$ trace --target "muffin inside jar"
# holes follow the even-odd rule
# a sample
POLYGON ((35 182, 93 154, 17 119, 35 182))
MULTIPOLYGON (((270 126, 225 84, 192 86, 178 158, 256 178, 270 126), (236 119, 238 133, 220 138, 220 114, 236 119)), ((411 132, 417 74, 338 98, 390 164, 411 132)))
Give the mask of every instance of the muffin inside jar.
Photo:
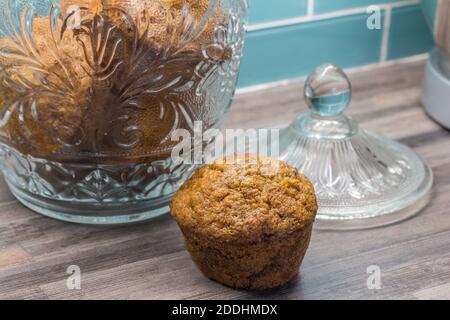
MULTIPOLYGON (((9 107, 7 112, 12 114, 6 124, 0 129, 11 145, 22 153, 45 158, 87 162, 113 162, 115 157, 125 156, 134 162, 142 162, 167 157, 167 152, 174 146, 169 135, 176 129, 192 129, 192 121, 201 119, 205 108, 207 96, 201 93, 201 86, 206 74, 214 71, 220 62, 205 56, 202 49, 215 42, 215 26, 225 23, 226 16, 220 12, 220 5, 210 8, 209 1, 129 1, 106 0, 102 1, 62 1, 60 7, 52 7, 49 16, 40 16, 33 19, 31 30, 16 33, 22 26, 13 26, 8 30, 17 35, 0 38, 2 51, 1 88, 2 104, 9 107)), ((213 120, 205 125, 213 126, 213 120)))

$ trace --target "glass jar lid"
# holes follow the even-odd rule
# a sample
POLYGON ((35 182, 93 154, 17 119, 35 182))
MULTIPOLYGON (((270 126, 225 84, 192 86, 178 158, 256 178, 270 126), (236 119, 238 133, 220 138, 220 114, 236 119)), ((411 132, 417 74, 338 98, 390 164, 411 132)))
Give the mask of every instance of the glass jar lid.
POLYGON ((296 168, 310 179, 315 187, 319 204, 318 227, 324 229, 355 229, 373 227, 388 224, 402 220, 418 212, 423 206, 432 185, 432 171, 428 166, 413 150, 406 146, 375 133, 364 130, 355 120, 344 114, 352 98, 352 89, 350 81, 342 69, 334 65, 328 64, 319 67, 310 74, 306 81, 304 95, 310 110, 298 116, 290 126, 281 130, 279 150, 280 158, 296 168))

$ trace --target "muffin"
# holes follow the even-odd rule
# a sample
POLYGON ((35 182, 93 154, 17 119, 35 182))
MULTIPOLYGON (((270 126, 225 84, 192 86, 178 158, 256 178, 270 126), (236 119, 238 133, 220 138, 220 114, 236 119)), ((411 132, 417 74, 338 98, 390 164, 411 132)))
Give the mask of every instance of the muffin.
POLYGON ((310 241, 313 223, 318 209, 314 188, 307 178, 285 163, 264 157, 235 155, 222 161, 207 165, 198 170, 181 188, 175 195, 171 204, 171 212, 184 235, 186 246, 197 266, 207 277, 230 287, 244 289, 267 289, 281 286, 296 276, 310 241))
MULTIPOLYGON (((44 15, 45 11, 50 11, 50 5, 38 15, 33 16, 31 34, 33 49, 28 48, 27 40, 16 41, 14 35, 0 36, 0 85, 0 113, 14 113, 0 129, 0 136, 7 137, 8 142, 21 153, 57 161, 79 161, 76 155, 83 154, 82 162, 116 163, 115 157, 95 157, 99 154, 124 155, 134 163, 150 163, 168 158, 175 143, 169 139, 174 128, 191 130, 189 114, 199 115, 205 107, 207 95, 198 93, 198 88, 207 74, 223 62, 205 58, 204 48, 216 43, 215 34, 217 25, 226 23, 224 15, 227 11, 218 4, 214 6, 211 16, 204 26, 200 28, 209 8, 210 0, 60 0, 61 15, 57 19, 49 18, 55 15, 44 15), (180 108, 185 111, 185 116, 180 116, 180 108), (198 29, 200 34, 192 33, 198 29), (17 108, 18 99, 21 106, 17 108)), ((218 52, 214 54, 230 59, 229 48, 223 48, 224 53, 218 52)), ((14 29, 9 20, 3 28, 0 13, 0 29, 14 29)))

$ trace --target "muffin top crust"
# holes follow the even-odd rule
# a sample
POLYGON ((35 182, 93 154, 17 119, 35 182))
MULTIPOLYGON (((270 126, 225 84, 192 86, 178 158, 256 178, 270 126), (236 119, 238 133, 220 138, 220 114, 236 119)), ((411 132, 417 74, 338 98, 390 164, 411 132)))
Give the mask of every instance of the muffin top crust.
POLYGON ((206 165, 197 171, 180 189, 174 196, 171 206, 172 215, 181 227, 202 236, 221 241, 254 242, 261 241, 268 237, 282 236, 306 227, 313 223, 317 210, 317 203, 314 188, 307 178, 292 167, 283 162, 264 157, 235 155, 221 161, 206 165))

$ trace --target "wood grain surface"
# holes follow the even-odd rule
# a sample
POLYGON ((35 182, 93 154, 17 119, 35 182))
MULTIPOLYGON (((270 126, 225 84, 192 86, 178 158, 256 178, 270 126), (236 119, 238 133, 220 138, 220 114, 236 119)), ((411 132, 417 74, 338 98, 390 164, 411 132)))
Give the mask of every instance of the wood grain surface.
MULTIPOLYGON (((427 160, 434 170, 435 178, 432 201, 419 215, 401 223, 371 230, 344 232, 314 231, 312 241, 298 278, 282 288, 266 292, 249 292, 229 289, 204 278, 197 270, 184 248, 182 236, 176 224, 168 215, 143 224, 118 227, 90 227, 65 223, 40 216, 21 206, 8 191, 4 181, 0 182, 0 299, 181 299, 240 299, 450 299, 450 132, 443 129, 426 116, 420 102, 420 90, 424 64, 423 60, 351 73, 354 90, 354 99, 349 112, 367 128, 399 140, 412 147, 427 160), (66 285, 67 267, 77 265, 81 270, 81 290, 69 290, 66 285), (377 265, 381 270, 381 290, 367 289, 367 267, 377 265)), ((238 95, 224 125, 229 128, 246 128, 284 125, 289 123, 299 111, 304 110, 301 80, 290 84, 238 95)))

